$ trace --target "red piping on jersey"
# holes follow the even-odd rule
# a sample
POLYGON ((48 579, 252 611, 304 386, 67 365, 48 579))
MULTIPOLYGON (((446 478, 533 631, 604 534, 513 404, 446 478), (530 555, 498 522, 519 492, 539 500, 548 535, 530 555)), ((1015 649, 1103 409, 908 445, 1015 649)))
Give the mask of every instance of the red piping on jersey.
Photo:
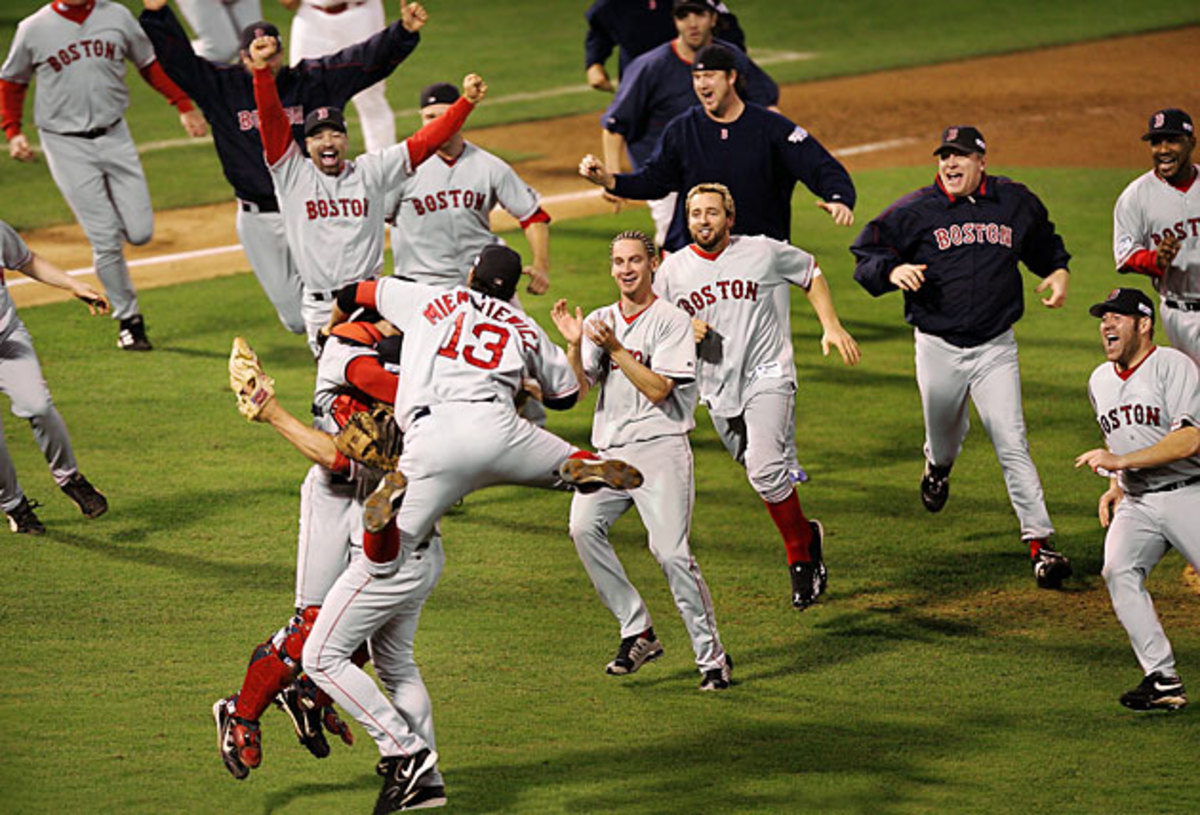
POLYGON ((1161 277, 1164 272, 1157 265, 1157 254, 1155 250, 1149 249, 1140 249, 1131 254, 1118 271, 1126 273, 1131 272, 1141 273, 1155 277, 1161 277))
POLYGON ((678 38, 671 40, 671 49, 674 54, 680 61, 689 66, 694 65, 693 60, 689 60, 683 57, 679 52, 677 46, 678 42, 678 38))
POLYGON ((193 104, 186 94, 164 71, 159 62, 156 60, 139 70, 145 81, 166 98, 171 105, 176 107, 180 113, 186 113, 193 110, 193 104))
POLYGON ((1192 171, 1188 180, 1180 184, 1176 184, 1165 179, 1155 173, 1155 177, 1182 193, 1187 193, 1200 175, 1200 171, 1194 163, 1191 167, 1192 171))
POLYGON ((25 97, 28 89, 28 85, 0 79, 0 126, 9 140, 21 133, 21 122, 25 97))
POLYGON ((526 229, 531 225, 535 223, 550 223, 551 219, 549 215, 540 205, 535 212, 527 218, 519 222, 522 229, 526 229))
POLYGON ((689 244, 689 247, 694 253, 703 258, 710 261, 714 261, 721 255, 724 250, 724 248, 716 252, 710 252, 703 249, 696 244, 689 244))
POLYGON ((982 174, 980 183, 976 189, 965 195, 957 197, 947 191, 943 184, 940 173, 935 176, 935 182, 940 191, 945 195, 951 203, 963 197, 969 197, 976 194, 982 195, 986 195, 986 191, 987 178, 986 173, 982 174))
POLYGON ((1138 363, 1124 371, 1118 370, 1114 361, 1114 371, 1119 378, 1123 381, 1128 380, 1139 367, 1147 360, 1157 347, 1152 345, 1150 350, 1138 363))
POLYGON ((84 22, 93 10, 95 6, 94 0, 88 0, 88 2, 80 6, 69 6, 63 3, 55 2, 52 5, 53 10, 62 17, 80 25, 84 22))
POLYGON ((619 304, 617 310, 627 325, 631 324, 642 314, 650 308, 657 299, 657 295, 652 295, 650 302, 644 307, 632 315, 626 316, 619 306, 619 304))
POLYGON ((406 140, 411 164, 414 169, 436 152, 438 148, 460 130, 475 105, 465 97, 460 97, 442 114, 424 126, 406 140))

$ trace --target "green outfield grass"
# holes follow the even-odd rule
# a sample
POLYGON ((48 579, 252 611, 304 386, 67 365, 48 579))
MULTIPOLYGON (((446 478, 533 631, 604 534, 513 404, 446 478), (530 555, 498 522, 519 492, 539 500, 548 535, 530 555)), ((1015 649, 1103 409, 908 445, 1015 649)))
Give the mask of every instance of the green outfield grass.
MULTIPOLYGON (((1064 549, 1079 574, 1062 593, 1036 590, 990 443, 975 426, 955 469, 952 499, 935 517, 919 505, 922 423, 899 296, 871 299, 851 280, 850 237, 798 197, 795 240, 821 257, 844 321, 865 349, 858 370, 819 356, 817 324, 802 296, 795 296, 793 328, 801 383, 797 404, 799 453, 813 480, 800 491, 805 508, 825 523, 831 588, 825 601, 801 615, 790 610, 782 547, 766 512, 701 415, 695 434, 697 494, 692 546, 712 590, 724 643, 737 662, 732 691, 701 695, 687 640, 635 515, 615 527, 614 544, 650 606, 667 655, 631 678, 604 676, 619 631, 596 597, 566 535, 568 496, 508 487, 477 493, 444 524, 448 568, 423 617, 417 655, 435 703, 440 750, 453 812, 487 812, 1190 813, 1200 809, 1193 766, 1200 740, 1196 714, 1136 716, 1115 701, 1141 677, 1099 577, 1102 536, 1094 515, 1102 480, 1071 468, 1074 455, 1101 442, 1085 397, 1086 376, 1102 358, 1094 322, 1085 311, 1115 284, 1108 253, 1109 206, 1130 172, 999 168, 1041 193, 1077 259, 1068 306, 1051 313, 1032 299, 1018 329, 1030 440, 1064 549)), ((247 335, 276 379, 282 401, 300 416, 307 410, 312 368, 301 342, 282 331, 250 274, 142 293, 156 351, 139 357, 114 351, 112 326, 85 318, 77 303, 25 309, 49 383, 75 438, 84 472, 111 498, 109 515, 86 522, 53 486, 24 422, 6 419, 7 440, 28 494, 44 503, 45 538, 0 537, 10 577, 0 600, 0 644, 11 668, 0 690, 0 798, 5 812, 235 813, 367 812, 377 792, 374 747, 355 723, 359 743, 318 763, 297 745, 281 713, 264 716, 265 762, 245 783, 230 779, 217 756, 209 706, 238 686, 250 649, 283 622, 291 609, 298 487, 307 465, 268 428, 243 422, 226 387, 226 356, 233 333, 247 335)), ((590 309, 614 298, 603 255, 615 230, 648 222, 645 210, 555 224, 553 293, 590 309)), ((1176 579, 1183 561, 1171 553, 1150 580, 1186 681, 1200 682, 1200 614, 1176 579)), ((858 174, 861 220, 930 176, 916 168, 858 174)), ((592 399, 551 419, 551 428, 584 444, 592 399)), ((551 300, 526 297, 531 312, 545 324, 551 300)))
MULTIPOLYGON (((1041 3, 1030 0, 978 5, 967 11, 949 0, 907 4, 862 0, 826 5, 768 0, 741 0, 733 5, 747 34, 752 53, 779 82, 790 82, 935 62, 1198 23, 1200 10, 1176 5, 1143 7, 1113 0, 1041 3)), ((499 4, 482 0, 429 0, 430 19, 420 46, 388 82, 388 95, 396 111, 411 109, 419 89, 436 80, 458 81, 468 70, 483 74, 491 86, 491 98, 472 118, 472 127, 601 110, 611 97, 586 88, 583 77, 584 2, 538 2, 523 0, 499 4)), ((143 158, 156 209, 225 201, 231 196, 210 143, 146 154, 143 158)), ((43 162, 28 166, 9 161, 0 177, 0 216, 22 230, 71 220, 71 214, 54 185, 43 162)), ((139 144, 184 137, 174 110, 131 70, 132 104, 127 118, 139 144)), ((17 22, 42 4, 31 0, 9 0, 0 14, 0 52, 7 54, 17 22)), ((286 41, 288 13, 272 0, 263 0, 264 15, 281 25, 286 41)), ((36 140, 30 97, 26 104, 25 121, 29 137, 36 140)), ((416 128, 415 116, 400 121, 401 133, 416 128)), ((386 4, 390 19, 398 17, 398 5, 394 0, 386 4)), ((353 151, 361 148, 357 128, 351 128, 353 151)), ((142 4, 124 0, 136 14, 142 4)))

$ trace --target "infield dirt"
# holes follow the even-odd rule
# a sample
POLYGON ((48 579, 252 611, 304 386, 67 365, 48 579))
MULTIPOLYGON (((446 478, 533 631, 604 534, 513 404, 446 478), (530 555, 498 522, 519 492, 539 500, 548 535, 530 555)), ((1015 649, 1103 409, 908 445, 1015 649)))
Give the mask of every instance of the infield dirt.
MULTIPOLYGON (((991 167, 1027 166, 1131 168, 1131 179, 1138 168, 1148 167, 1146 148, 1140 140, 1149 113, 1166 104, 1200 112, 1200 87, 1185 78, 1200 75, 1200 26, 1142 35, 788 86, 782 92, 781 109, 842 158, 849 170, 932 164, 931 150, 943 125, 972 122, 987 135, 991 167), (1162 74, 1162 54, 1171 54, 1169 75, 1162 74)), ((600 153, 598 114, 584 115, 469 131, 469 139, 490 150, 533 157, 513 163, 520 175, 545 197, 581 193, 583 197, 546 207, 556 219, 601 213, 611 208, 575 171, 579 160, 586 152, 600 153)), ((232 199, 230 203, 156 212, 155 238, 145 247, 129 247, 127 257, 139 259, 237 244, 232 199)), ((140 289, 247 271, 249 265, 239 251, 135 268, 133 278, 140 289)), ((89 266, 91 252, 78 226, 73 224, 25 232, 27 243, 65 269, 89 266)), ((18 305, 31 305, 66 298, 61 291, 44 286, 17 286, 11 291, 18 305)), ((500 229, 514 224, 499 215, 493 222, 500 229)), ((859 212, 860 223, 875 213, 859 212)))

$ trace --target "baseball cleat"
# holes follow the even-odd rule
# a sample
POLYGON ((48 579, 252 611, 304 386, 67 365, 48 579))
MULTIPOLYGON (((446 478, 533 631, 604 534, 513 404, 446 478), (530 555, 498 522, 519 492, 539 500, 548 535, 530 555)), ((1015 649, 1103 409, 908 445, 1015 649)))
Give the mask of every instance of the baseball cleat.
POLYGON ((139 314, 132 317, 121 320, 117 343, 118 349, 130 351, 150 351, 153 347, 147 336, 143 317, 139 314))
POLYGON ((429 748, 425 748, 409 756, 389 756, 382 759, 376 767, 377 774, 384 776, 384 783, 374 809, 374 815, 381 815, 406 809, 415 800, 420 789, 416 786, 419 780, 436 766, 438 756, 437 752, 429 748))
POLYGON ((218 748, 227 769, 238 780, 246 779, 251 769, 261 764, 261 736, 257 722, 252 722, 235 716, 230 709, 230 699, 222 698, 215 702, 212 709, 218 732, 218 748))
POLYGON ((731 686, 732 658, 726 653, 723 666, 705 671, 703 680, 699 687, 700 691, 718 691, 727 689, 731 686))
POLYGON ((585 457, 577 453, 568 458, 559 468, 559 477, 565 483, 574 487, 580 494, 594 492, 603 487, 621 490, 629 490, 639 487, 643 482, 643 476, 637 468, 623 461, 612 459, 602 459, 593 456, 585 457))
POLYGON ((302 703, 299 693, 295 685, 291 685, 277 694, 274 700, 275 704, 288 715, 300 743, 315 757, 321 759, 330 755, 330 747, 323 731, 323 714, 321 710, 305 707, 302 703))
POLYGON ((792 606, 801 611, 812 605, 827 588, 827 568, 823 561, 822 553, 823 527, 819 521, 811 520, 812 538, 809 547, 811 560, 807 562, 798 562, 789 565, 792 587, 792 606))
POLYGON ((46 533, 46 528, 33 511, 41 505, 35 501, 31 502, 24 495, 18 504, 13 510, 6 512, 11 530, 17 534, 40 535, 46 533))
POLYGON ((1043 542, 1032 559, 1033 571, 1038 587, 1048 589, 1056 589, 1061 587, 1062 582, 1073 574, 1069 559, 1043 542))
POLYGON ((368 532, 377 533, 382 531, 398 512, 408 482, 402 473, 395 471, 386 474, 364 504, 364 526, 368 532))
POLYGON ((80 473, 76 472, 66 483, 61 486, 61 490, 75 503, 86 518, 93 519, 103 515, 108 509, 108 503, 105 497, 80 473))
POLYGON ((926 461, 925 471, 921 480, 921 497, 924 505, 928 511, 936 513, 943 508, 948 498, 950 467, 937 467, 926 461))
POLYGON ((613 660, 607 664, 605 670, 608 675, 626 675, 636 672, 643 664, 658 659, 663 653, 663 649, 651 627, 641 634, 633 635, 622 639, 617 653, 613 660))
POLYGON ((1184 686, 1178 676, 1167 676, 1160 672, 1155 672, 1144 677, 1139 686, 1123 694, 1120 698, 1120 703, 1127 708, 1140 711, 1159 710, 1177 710, 1187 705, 1188 701, 1184 686))

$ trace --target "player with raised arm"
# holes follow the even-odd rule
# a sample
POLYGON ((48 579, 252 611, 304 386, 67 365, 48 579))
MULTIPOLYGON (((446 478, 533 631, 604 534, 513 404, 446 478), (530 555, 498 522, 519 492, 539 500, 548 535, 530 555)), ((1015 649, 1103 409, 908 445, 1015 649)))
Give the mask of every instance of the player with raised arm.
POLYGON ((827 356, 831 346, 837 348, 845 365, 857 365, 861 355, 857 344, 838 319, 828 284, 812 255, 789 244, 763 236, 733 235, 736 202, 724 184, 699 184, 684 199, 693 243, 666 258, 655 280, 655 292, 693 317, 697 343, 697 379, 700 396, 726 449, 746 470, 748 479, 766 507, 784 542, 792 588, 792 606, 801 611, 814 603, 826 587, 827 570, 822 558, 823 527, 805 516, 789 471, 797 381, 792 342, 779 315, 775 291, 790 284, 803 289, 823 328, 821 347, 827 356))
POLYGON ((631 506, 636 507, 648 534, 648 546, 664 572, 693 647, 696 663, 703 677, 701 691, 728 689, 733 665, 718 636, 712 600, 688 542, 694 498, 693 458, 687 434, 694 427, 696 359, 693 329, 687 314, 652 292, 657 253, 653 242, 641 231, 620 232, 610 243, 610 270, 619 291, 619 301, 584 317, 578 307, 572 315, 564 299, 555 303, 551 317, 568 343, 567 354, 583 394, 593 386, 599 387, 591 440, 599 455, 621 458, 637 467, 648 481, 634 492, 607 490, 573 496, 569 529, 577 551, 601 599, 621 625, 621 641, 616 656, 606 667, 607 674, 628 675, 663 653, 643 598, 630 582, 608 539, 608 530, 631 506))
POLYGON ((1182 352, 1153 344, 1154 306, 1140 290, 1123 288, 1112 291, 1105 301, 1091 307, 1090 313, 1100 319, 1099 329, 1107 360, 1096 368, 1089 379, 1088 394, 1107 447, 1080 453, 1074 464, 1109 476, 1109 487, 1100 498, 1098 512, 1101 526, 1106 527, 1103 572, 1115 613, 1125 629, 1144 676, 1142 683, 1120 696, 1120 704, 1135 710, 1176 709, 1187 705, 1187 695, 1176 669, 1175 657, 1145 585, 1153 567, 1173 547, 1193 566, 1200 564, 1200 404, 1200 372, 1182 352))

